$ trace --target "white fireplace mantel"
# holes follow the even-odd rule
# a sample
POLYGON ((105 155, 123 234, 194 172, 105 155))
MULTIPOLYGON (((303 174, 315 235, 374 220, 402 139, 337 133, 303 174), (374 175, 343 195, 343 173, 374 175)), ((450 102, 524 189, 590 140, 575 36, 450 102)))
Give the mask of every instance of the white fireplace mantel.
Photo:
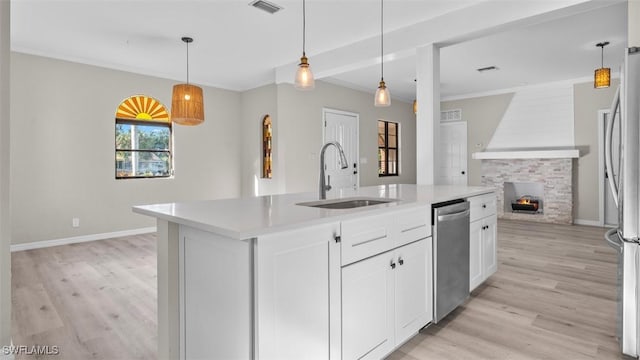
POLYGON ((579 149, 495 149, 472 153, 472 158, 475 159, 545 159, 568 158, 579 158, 579 149))

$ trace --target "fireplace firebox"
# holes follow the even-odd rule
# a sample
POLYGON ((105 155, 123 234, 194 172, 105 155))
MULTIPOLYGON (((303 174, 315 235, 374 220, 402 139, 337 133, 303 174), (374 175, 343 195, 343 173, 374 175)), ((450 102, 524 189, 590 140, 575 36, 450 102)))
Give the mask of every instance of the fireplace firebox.
POLYGON ((530 182, 504 182, 504 212, 537 215, 542 215, 544 210, 543 208, 544 186, 542 183, 530 182))

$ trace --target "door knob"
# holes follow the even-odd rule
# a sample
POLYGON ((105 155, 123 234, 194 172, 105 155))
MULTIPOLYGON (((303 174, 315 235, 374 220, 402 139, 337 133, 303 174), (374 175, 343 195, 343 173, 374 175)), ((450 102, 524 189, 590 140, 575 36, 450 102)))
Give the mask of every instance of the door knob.
POLYGON ((460 174, 465 175, 465 171, 464 170, 460 172, 462 173, 460 174))

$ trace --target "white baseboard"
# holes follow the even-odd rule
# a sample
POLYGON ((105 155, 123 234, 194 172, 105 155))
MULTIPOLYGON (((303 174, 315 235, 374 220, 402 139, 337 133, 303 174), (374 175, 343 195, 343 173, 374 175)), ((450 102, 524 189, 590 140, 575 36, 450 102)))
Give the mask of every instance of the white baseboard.
MULTIPOLYGON (((94 234, 65 238, 41 241, 19 244, 14 244, 10 246, 11 252, 13 252, 48 247, 71 244, 99 240, 136 235, 155 232, 157 231, 157 227, 146 227, 148 228, 143 228, 120 231, 105 233, 94 234)), ((5 360, 1 356, 0 360, 5 360)))
POLYGON ((574 219, 573 222, 576 225, 582 225, 591 226, 602 227, 602 226, 599 221, 589 220, 578 219, 574 219))

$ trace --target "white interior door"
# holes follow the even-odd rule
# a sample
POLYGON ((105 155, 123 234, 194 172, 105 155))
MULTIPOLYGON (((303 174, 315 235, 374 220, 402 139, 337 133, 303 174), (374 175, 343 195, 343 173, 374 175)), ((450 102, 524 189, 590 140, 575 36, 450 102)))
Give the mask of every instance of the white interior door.
POLYGON ((451 185, 467 185, 467 125, 465 121, 457 121, 455 122, 444 122, 440 124, 440 133, 439 137, 440 145, 440 159, 438 177, 438 184, 451 185))
POLYGON ((342 111, 329 109, 323 109, 324 135, 324 140, 323 144, 332 141, 336 141, 340 143, 344 150, 349 166, 345 169, 341 169, 340 159, 337 150, 332 145, 327 149, 325 155, 325 169, 326 175, 330 177, 330 182, 333 189, 348 188, 356 188, 359 184, 358 164, 359 154, 359 140, 358 129, 359 115, 342 111))
MULTIPOLYGON (((604 187, 605 198, 604 205, 604 223, 608 226, 617 226, 618 222, 618 212, 614 200, 613 195, 608 182, 609 171, 604 164, 600 165, 605 168, 603 182, 602 186, 604 187)), ((615 121, 613 129, 612 142, 612 167, 611 171, 614 175, 615 179, 618 179, 619 163, 619 157, 620 153, 619 149, 620 137, 620 130, 619 121, 615 121)), ((605 111, 600 113, 602 117, 601 122, 605 129, 611 117, 610 111, 605 111)), ((602 136, 606 136, 606 131, 602 131, 602 136)), ((605 140, 603 140, 601 144, 605 144, 605 140)), ((600 150, 604 153, 604 148, 600 150)))

